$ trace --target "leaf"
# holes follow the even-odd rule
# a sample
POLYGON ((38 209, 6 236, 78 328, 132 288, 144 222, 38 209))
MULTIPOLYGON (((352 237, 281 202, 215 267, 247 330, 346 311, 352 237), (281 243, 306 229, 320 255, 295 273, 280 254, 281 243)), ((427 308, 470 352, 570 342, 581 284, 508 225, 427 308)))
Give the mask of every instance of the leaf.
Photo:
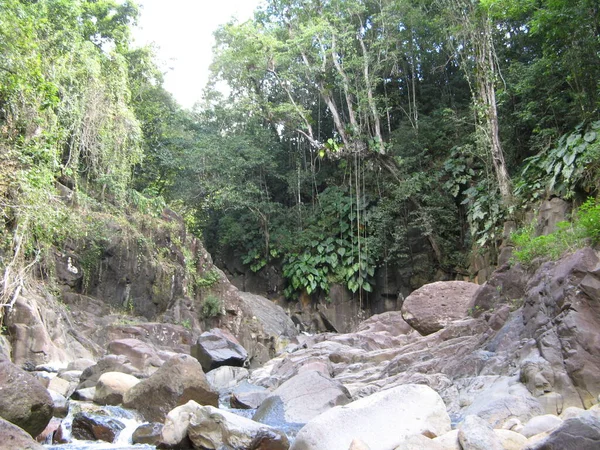
POLYGON ((572 152, 564 156, 563 160, 566 166, 571 166, 573 163, 576 157, 576 153, 572 152))
POLYGON ((372 288, 369 282, 364 282, 362 286, 363 290, 367 292, 372 292, 372 288))
POLYGON ((597 133, 593 131, 588 131, 584 136, 584 140, 589 143, 592 143, 595 139, 596 141, 597 133))
POLYGON ((337 249, 337 253, 341 256, 343 257, 345 255, 346 251, 347 250, 343 247, 341 247, 337 249))

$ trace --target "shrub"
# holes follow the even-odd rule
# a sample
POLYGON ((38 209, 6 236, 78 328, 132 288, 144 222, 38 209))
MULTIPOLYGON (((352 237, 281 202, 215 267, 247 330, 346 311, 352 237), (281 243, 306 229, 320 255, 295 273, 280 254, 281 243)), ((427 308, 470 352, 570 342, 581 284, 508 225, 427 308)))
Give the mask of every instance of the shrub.
POLYGON ((221 314, 222 305, 221 304, 221 300, 217 297, 213 295, 210 295, 205 298, 202 308, 202 313, 203 317, 208 318, 215 317, 221 314))

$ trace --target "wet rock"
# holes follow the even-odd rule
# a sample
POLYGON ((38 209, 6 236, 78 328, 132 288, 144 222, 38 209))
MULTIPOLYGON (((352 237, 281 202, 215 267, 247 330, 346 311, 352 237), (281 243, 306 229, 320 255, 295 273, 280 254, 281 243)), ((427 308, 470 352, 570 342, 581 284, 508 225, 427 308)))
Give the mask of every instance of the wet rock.
POLYGON ((408 436, 415 434, 424 434, 431 437, 438 436, 450 431, 450 420, 443 402, 437 393, 427 386, 419 385, 403 385, 388 390, 379 392, 346 405, 333 408, 316 417, 306 424, 298 434, 292 448, 294 450, 318 450, 326 448, 330 450, 348 450, 353 438, 359 438, 372 448, 395 448, 408 436), (368 423, 368 427, 363 426, 368 423))
POLYGON ((163 427, 163 424, 154 422, 155 423, 146 423, 139 426, 134 432, 132 436, 132 444, 145 444, 157 446, 161 440, 161 435, 163 427))
POLYGON ((10 422, 0 417, 0 450, 42 450, 45 448, 33 439, 29 433, 10 422))
POLYGON ((214 392, 208 383, 200 364, 196 359, 188 355, 178 355, 168 360, 151 376, 147 379, 142 381, 127 391, 124 397, 124 406, 135 409, 141 412, 148 421, 162 422, 170 410, 191 400, 195 401, 201 404, 217 406, 218 400, 218 394, 214 392))
POLYGON ((140 382, 140 380, 134 376, 118 372, 106 372, 100 376, 96 386, 93 402, 102 405, 118 405, 122 403, 124 394, 134 386, 140 382))
POLYGON ((579 417, 565 420, 561 425, 545 437, 533 443, 527 445, 526 450, 597 450, 600 446, 600 420, 592 414, 587 413, 579 417))
POLYGON ((104 415, 85 412, 80 412, 74 415, 72 426, 72 436, 77 439, 86 440, 100 440, 111 443, 114 442, 119 433, 125 428, 124 424, 116 419, 104 415))
POLYGON ((45 387, 34 377, 7 360, 0 360, 0 416, 28 432, 33 438, 42 432, 52 418, 53 402, 52 398, 45 387))
POLYGON ((352 399, 347 389, 339 382, 325 376, 317 371, 307 371, 299 374, 290 379, 277 388, 260 406, 254 416, 253 420, 273 426, 290 425, 303 425, 315 417, 335 406, 349 404, 352 399))
POLYGON ((248 353, 230 333, 219 329, 212 329, 212 330, 202 333, 195 344, 191 347, 191 355, 198 359, 204 371, 207 372, 222 366, 233 366, 242 367, 248 359, 248 353))
POLYGON ((473 306, 473 297, 479 288, 477 284, 459 281, 448 281, 428 284, 410 294, 405 300, 402 307, 402 315, 406 322, 413 328, 423 335, 431 334, 444 328, 449 322, 467 317, 469 308, 473 306))
POLYGON ((62 419, 55 417, 53 417, 45 429, 37 436, 35 440, 42 444, 52 444, 53 440, 54 433, 61 427, 62 419))

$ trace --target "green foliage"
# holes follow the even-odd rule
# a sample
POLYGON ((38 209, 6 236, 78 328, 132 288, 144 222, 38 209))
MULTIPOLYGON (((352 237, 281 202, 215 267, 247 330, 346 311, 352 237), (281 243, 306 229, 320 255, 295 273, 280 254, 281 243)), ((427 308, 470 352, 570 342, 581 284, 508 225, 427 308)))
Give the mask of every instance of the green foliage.
POLYGON ((516 246, 514 253, 514 260, 530 267, 537 258, 557 260, 566 252, 573 251, 586 245, 590 242, 596 243, 600 242, 600 202, 590 198, 577 211, 572 222, 561 222, 557 224, 558 230, 551 234, 534 237, 534 226, 530 225, 512 234, 511 239, 516 246))
POLYGON ((574 132, 563 136, 558 140, 557 144, 548 150, 526 159, 521 175, 521 179, 515 190, 519 196, 534 200, 550 195, 558 195, 565 198, 572 198, 577 192, 585 192, 598 191, 600 175, 600 121, 596 121, 585 129, 582 124, 577 126, 574 132))
POLYGON ((201 288, 208 288, 218 283, 221 279, 219 274, 215 268, 204 273, 202 277, 196 277, 195 282, 196 287, 201 288))
POLYGON ((202 306, 202 316, 205 318, 212 318, 222 314, 222 302, 218 297, 213 295, 208 295, 204 300, 202 306))

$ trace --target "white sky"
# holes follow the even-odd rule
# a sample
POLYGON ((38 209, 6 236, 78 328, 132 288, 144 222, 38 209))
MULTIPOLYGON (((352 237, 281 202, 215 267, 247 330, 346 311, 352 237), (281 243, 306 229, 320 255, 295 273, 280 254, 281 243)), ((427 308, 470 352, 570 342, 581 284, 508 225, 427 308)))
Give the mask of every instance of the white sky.
POLYGON ((140 7, 140 15, 137 28, 134 32, 135 43, 139 45, 154 43, 156 47, 159 65, 165 73, 165 88, 173 94, 178 102, 185 108, 191 108, 201 97, 202 91, 208 80, 209 66, 212 61, 213 33, 219 25, 226 23, 234 16, 241 22, 251 18, 254 10, 262 0, 138 0, 140 7))

